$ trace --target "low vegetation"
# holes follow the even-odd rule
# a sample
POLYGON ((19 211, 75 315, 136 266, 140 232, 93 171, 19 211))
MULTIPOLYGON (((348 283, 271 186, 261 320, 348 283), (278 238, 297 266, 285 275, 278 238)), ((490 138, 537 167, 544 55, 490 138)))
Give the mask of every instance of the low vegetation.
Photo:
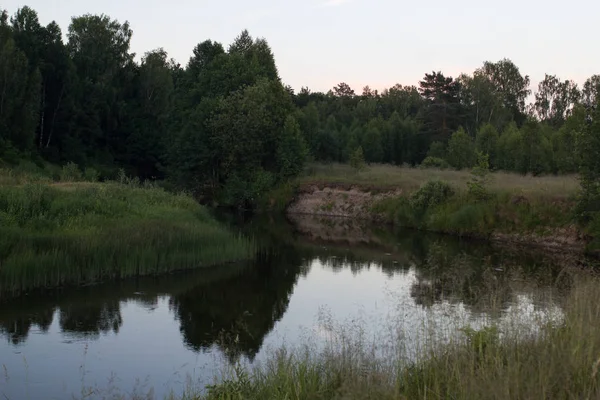
MULTIPOLYGON (((19 172, 3 170, 0 175, 5 183, 0 188, 0 296, 20 293, 31 289, 97 282, 104 279, 157 274, 245 259, 252 255, 252 244, 246 239, 227 230, 215 221, 206 209, 186 194, 172 194, 152 184, 141 184, 135 180, 99 183, 68 180, 55 182, 49 176, 44 179, 19 172)), ((70 165, 65 173, 74 168, 70 165)))
POLYGON ((189 395, 185 398, 215 400, 255 399, 493 399, 570 398, 597 398, 600 394, 600 307, 596 300, 600 294, 600 282, 588 277, 581 280, 565 301, 563 319, 545 323, 539 332, 525 334, 517 328, 501 330, 492 325, 479 330, 465 328, 462 335, 444 344, 433 344, 422 350, 416 361, 406 361, 401 337, 396 337, 393 343, 370 343, 358 330, 337 332, 339 339, 330 341, 324 349, 317 352, 309 346, 292 350, 281 349, 270 357, 267 362, 252 369, 237 367, 229 372, 228 378, 209 388, 206 394, 189 395), (380 354, 382 346, 391 349, 380 354))
MULTIPOLYGON (((418 190, 426 181, 438 179, 448 183, 458 190, 466 190, 468 182, 473 178, 470 170, 444 170, 433 168, 415 168, 378 164, 373 164, 357 174, 350 165, 332 163, 334 164, 312 164, 307 167, 307 173, 297 179, 301 185, 317 185, 321 186, 332 185, 355 185, 370 189, 382 191, 393 189, 399 189, 408 193, 418 190)), ((527 198, 565 199, 574 197, 580 189, 577 175, 556 175, 536 176, 505 172, 494 172, 490 174, 489 190, 493 192, 501 192, 516 195, 521 195, 527 198)))

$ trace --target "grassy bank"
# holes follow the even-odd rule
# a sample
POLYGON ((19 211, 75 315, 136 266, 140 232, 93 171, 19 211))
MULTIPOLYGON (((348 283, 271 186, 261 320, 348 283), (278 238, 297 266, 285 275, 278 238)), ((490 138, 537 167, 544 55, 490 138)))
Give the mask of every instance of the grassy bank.
POLYGON ((245 259, 251 255, 254 246, 245 239, 228 231, 211 217, 207 210, 187 195, 169 193, 160 188, 136 183, 55 182, 25 175, 20 177, 9 171, 3 171, 4 183, 0 188, 0 297, 38 288, 86 284, 108 279, 158 274, 245 259))
MULTIPOLYGON (((306 174, 298 179, 298 183, 303 186, 310 185, 324 186, 329 185, 354 185, 375 191, 401 190, 408 193, 416 191, 426 182, 430 180, 441 180, 447 182, 458 190, 466 190, 471 177, 471 170, 445 170, 402 167, 373 164, 365 170, 358 173, 348 165, 340 164, 314 164, 309 167, 306 174)), ((570 198, 576 194, 579 189, 579 182, 576 175, 550 176, 536 176, 502 172, 493 172, 490 176, 489 190, 492 192, 523 196, 529 199, 539 198, 557 200, 570 198)))
POLYGON ((380 220, 402 227, 467 236, 514 240, 580 248, 586 245, 585 237, 594 236, 592 231, 575 223, 574 211, 580 186, 577 176, 544 176, 538 177, 499 172, 489 173, 479 194, 469 189, 473 181, 473 174, 469 171, 443 170, 374 165, 359 173, 347 166, 338 164, 327 165, 312 165, 306 174, 293 183, 268 193, 264 202, 272 205, 274 209, 280 209, 294 201, 292 209, 307 213, 380 220), (368 195, 357 195, 357 190, 368 195))
POLYGON ((563 318, 560 322, 547 323, 537 335, 515 329, 501 332, 492 326, 478 331, 465 329, 464 334, 443 345, 432 345, 422 350, 418 362, 407 363, 403 357, 401 335, 390 340, 396 343, 370 343, 366 338, 343 331, 340 339, 316 353, 308 347, 295 350, 282 350, 275 352, 267 362, 251 370, 238 368, 230 372, 229 378, 210 388, 208 393, 187 398, 215 400, 253 399, 470 399, 599 398, 600 391, 600 305, 596 300, 600 294, 600 282, 589 277, 578 284, 565 301, 563 318), (374 355, 387 345, 389 349, 382 358, 374 355))
POLYGON ((554 200, 542 197, 525 197, 506 192, 491 192, 484 198, 477 198, 463 190, 453 190, 443 194, 444 181, 430 181, 423 185, 421 189, 402 195, 386 198, 374 204, 372 211, 387 221, 400 226, 453 234, 486 237, 497 235, 529 236, 538 238, 555 236, 576 241, 578 234, 572 211, 575 204, 575 199, 554 200))

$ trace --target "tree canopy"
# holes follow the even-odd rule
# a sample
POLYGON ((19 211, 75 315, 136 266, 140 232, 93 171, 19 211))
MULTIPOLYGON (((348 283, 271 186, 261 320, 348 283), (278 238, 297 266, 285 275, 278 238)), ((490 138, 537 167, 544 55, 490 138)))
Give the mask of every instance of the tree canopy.
POLYGON ((198 43, 184 67, 170 58, 166 49, 151 49, 137 60, 130 48, 133 31, 127 21, 117 21, 106 15, 85 15, 73 17, 64 42, 61 28, 54 22, 41 26, 36 11, 26 6, 11 14, 0 11, 0 162, 11 163, 27 157, 36 162, 77 163, 81 168, 94 167, 106 178, 122 168, 141 179, 167 179, 177 187, 235 206, 251 206, 262 192, 300 174, 307 159, 325 162, 381 163, 419 165, 426 157, 435 164, 469 169, 476 163, 478 152, 487 156, 490 168, 530 173, 569 173, 578 172, 581 149, 575 145, 583 133, 594 129, 585 124, 597 109, 600 75, 591 76, 580 89, 574 81, 547 74, 533 93, 529 80, 511 60, 486 61, 474 71, 453 77, 438 71, 427 72, 416 86, 395 85, 380 91, 367 86, 357 91, 344 81, 323 93, 304 87, 296 93, 282 82, 272 50, 265 38, 255 38, 245 29, 228 46, 208 39, 198 43))

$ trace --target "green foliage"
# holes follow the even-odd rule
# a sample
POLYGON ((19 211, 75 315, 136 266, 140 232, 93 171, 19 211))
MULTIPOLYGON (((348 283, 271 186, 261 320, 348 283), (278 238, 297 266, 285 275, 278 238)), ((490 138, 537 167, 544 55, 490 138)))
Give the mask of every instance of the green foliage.
POLYGON ((497 131, 494 126, 490 124, 483 125, 478 131, 475 142, 477 151, 488 155, 489 159, 490 166, 496 166, 497 155, 497 151, 499 136, 497 131))
POLYGON ((70 162, 63 166, 60 175, 60 180, 64 182, 74 182, 82 180, 82 173, 78 165, 72 162, 70 162))
POLYGON ((427 158, 431 158, 444 159, 447 157, 447 151, 446 147, 443 142, 436 141, 431 144, 431 145, 427 154, 427 158))
POLYGON ((454 190, 448 183, 438 180, 430 180, 423 185, 420 189, 410 195, 410 204, 415 210, 424 211, 431 207, 434 207, 445 202, 456 193, 454 190))
POLYGON ((490 194, 487 188, 489 181, 489 176, 490 172, 489 167, 489 155, 478 151, 477 156, 477 163, 471 172, 472 176, 471 180, 467 183, 469 195, 478 200, 484 200, 490 197, 490 194))
POLYGON ((300 129, 299 124, 293 116, 288 116, 284 124, 282 136, 279 143, 279 147, 277 151, 277 163, 279 167, 281 177, 285 180, 297 176, 302 171, 308 155, 308 148, 302 135, 300 129))
POLYGON ((448 160, 451 166, 457 169, 472 168, 476 161, 476 155, 475 146, 471 138, 461 127, 451 136, 448 147, 448 160))
POLYGON ((591 121, 587 122, 576 138, 576 147, 580 162, 580 175, 582 191, 579 198, 577 209, 578 218, 582 222, 588 222, 593 219, 597 219, 596 216, 600 211, 600 157, 598 157, 600 149, 600 107, 596 107, 590 117, 591 121))
POLYGON ((325 94, 303 87, 298 94, 281 82, 272 50, 264 38, 254 38, 244 30, 228 46, 206 39, 194 47, 192 57, 184 67, 176 63, 162 47, 144 53, 138 62, 130 47, 133 32, 129 24, 103 15, 85 14, 72 18, 64 43, 62 30, 55 22, 42 26, 36 12, 27 6, 16 11, 12 19, 3 11, 0 32, 0 161, 14 166, 22 159, 43 160, 60 166, 73 162, 84 171, 91 166, 98 168, 103 179, 122 168, 143 181, 168 179, 173 188, 188 190, 203 199, 227 198, 237 207, 252 197, 240 189, 239 181, 266 181, 253 177, 259 170, 275 176, 274 185, 298 175, 308 156, 317 162, 348 163, 353 152, 360 146, 366 163, 429 165, 444 169, 443 159, 456 169, 472 168, 476 162, 476 150, 488 154, 491 168, 530 174, 577 172, 578 162, 573 139, 581 129, 585 109, 593 109, 598 90, 598 76, 588 78, 581 93, 573 82, 548 75, 539 85, 534 104, 526 106, 530 81, 511 60, 488 61, 471 73, 452 78, 439 71, 425 74, 417 86, 395 85, 380 92, 367 88, 360 92, 341 82, 325 94), (244 195, 235 201, 223 191, 244 195), (285 123, 292 116, 298 123, 285 123), (535 119, 527 117, 527 108, 535 119))
POLYGON ((421 168, 431 168, 442 169, 447 169, 451 168, 450 164, 444 159, 428 156, 423 161, 420 165, 421 168))
POLYGON ((91 167, 89 167, 85 169, 83 176, 84 180, 90 182, 96 182, 99 180, 100 174, 97 170, 91 167))
POLYGON ((353 170, 357 172, 357 173, 365 169, 366 167, 365 159, 364 158, 363 151, 361 146, 360 146, 354 150, 350 156, 349 163, 353 170))
POLYGON ((137 185, 73 183, 68 186, 51 187, 43 184, 35 183, 22 186, 0 186, 0 260, 0 296, 19 293, 41 287, 86 284, 106 279, 157 274, 244 259, 251 256, 252 246, 248 241, 226 230, 210 217, 206 209, 189 196, 170 194, 159 188, 142 188, 137 185))

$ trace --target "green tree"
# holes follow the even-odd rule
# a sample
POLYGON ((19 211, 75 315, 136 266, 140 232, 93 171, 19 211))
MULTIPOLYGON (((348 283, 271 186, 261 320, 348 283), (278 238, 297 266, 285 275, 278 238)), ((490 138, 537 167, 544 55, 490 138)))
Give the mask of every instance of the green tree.
POLYGON ((564 125, 559 129, 554 131, 551 139, 553 151, 553 172, 558 173, 574 173, 578 171, 578 161, 576 143, 578 134, 582 132, 586 129, 585 125, 586 113, 584 106, 576 106, 572 113, 567 119, 564 125))
POLYGON ((488 189, 490 169, 488 154, 477 151, 477 161, 471 172, 471 180, 467 183, 469 195, 478 200, 484 200, 490 197, 488 189))
POLYGON ((595 107, 599 98, 600 88, 600 75, 594 75, 588 78, 584 84, 582 92, 582 104, 587 108, 591 110, 595 107))
POLYGON ((475 165, 476 159, 476 155, 475 146, 472 139, 468 135, 463 128, 460 128, 451 136, 448 147, 448 161, 452 167, 458 169, 471 168, 475 165))
POLYGON ((506 127, 498 139, 497 150, 497 168, 510 171, 517 171, 517 166, 522 158, 521 154, 523 150, 521 133, 515 122, 513 121, 506 127))
POLYGON ((574 82, 567 80, 563 82, 555 76, 546 74, 544 79, 539 85, 535 97, 534 110, 537 117, 542 121, 544 121, 555 127, 560 127, 568 117, 572 111, 576 103, 578 103, 581 95, 576 84, 574 82))
POLYGON ((486 77, 491 83, 502 100, 503 107, 509 112, 513 121, 520 125, 526 120, 526 108, 525 103, 527 98, 531 92, 529 88, 530 82, 529 76, 521 74, 518 67, 509 59, 503 59, 495 63, 487 61, 484 63, 483 67, 476 71, 476 73, 486 77))
MULTIPOLYGON (((133 61, 134 55, 129 51, 132 34, 128 21, 123 24, 104 15, 88 15, 72 18, 68 34, 68 47, 78 78, 73 95, 76 106, 73 117, 72 142, 81 144, 84 153, 96 163, 112 163, 126 156, 126 145, 127 132, 123 132, 122 122, 128 120, 126 103, 136 66, 133 61)), ((79 163, 86 163, 85 156, 79 163)))
POLYGON ((382 144, 382 136, 378 120, 373 120, 365 126, 365 131, 361 145, 364 150, 365 159, 370 163, 381 163, 384 155, 382 144))
POLYGON ((360 145, 359 147, 354 150, 351 154, 349 159, 349 163, 353 170, 358 173, 366 168, 366 165, 362 148, 360 145))
POLYGON ((170 116, 172 111, 174 86, 171 71, 172 62, 168 58, 166 51, 158 49, 147 53, 142 59, 138 74, 137 89, 137 101, 134 109, 130 108, 133 113, 137 114, 131 134, 128 138, 127 145, 129 158, 128 163, 136 168, 137 175, 142 178, 151 178, 159 175, 160 162, 164 153, 166 133, 170 126, 170 116))
POLYGON ((228 200, 235 201, 235 205, 247 206, 252 204, 263 189, 268 186, 265 173, 275 175, 280 170, 277 155, 285 122, 294 108, 288 93, 280 82, 263 79, 256 84, 239 91, 220 101, 213 118, 210 122, 210 143, 214 148, 217 160, 218 182, 228 188, 241 182, 253 182, 260 186, 252 186, 252 190, 237 192, 241 197, 228 200))
POLYGON ((304 139, 301 133, 299 124, 294 117, 290 115, 286 119, 284 124, 282 136, 280 140, 277 152, 277 161, 279 168, 279 175, 285 180, 298 175, 302 170, 306 161, 309 151, 304 139))
POLYGON ((431 145, 429 150, 427 154, 427 157, 435 158, 440 159, 446 159, 447 157, 447 151, 446 146, 443 142, 436 141, 431 144, 431 145))
POLYGON ((600 157, 598 157, 600 150, 600 114, 599 99, 596 99, 596 104, 589 116, 588 120, 582 127, 581 131, 577 132, 576 148, 579 161, 579 169, 581 186, 582 190, 578 201, 577 212, 580 221, 586 223, 596 217, 600 211, 600 157))
POLYGON ((488 159, 489 164, 493 167, 497 167, 497 151, 499 136, 497 131, 493 125, 489 124, 485 124, 478 130, 475 142, 476 144, 476 150, 483 153, 488 155, 489 161, 488 159))
POLYGON ((307 106, 298 112, 298 118, 303 135, 308 145, 311 154, 314 155, 318 154, 320 125, 319 112, 315 103, 311 101, 307 106))
POLYGON ((40 97, 40 74, 38 69, 31 69, 26 55, 17 45, 13 36, 13 30, 8 24, 8 15, 3 11, 0 16, 0 138, 5 142, 21 151, 30 151, 34 145, 38 120, 40 97))
POLYGON ((451 133, 459 127, 460 103, 459 97, 460 87, 459 83, 451 77, 446 77, 440 72, 434 72, 431 74, 426 74, 423 80, 419 82, 419 91, 425 100, 425 107, 424 111, 425 123, 424 127, 433 140, 447 140, 451 133))

